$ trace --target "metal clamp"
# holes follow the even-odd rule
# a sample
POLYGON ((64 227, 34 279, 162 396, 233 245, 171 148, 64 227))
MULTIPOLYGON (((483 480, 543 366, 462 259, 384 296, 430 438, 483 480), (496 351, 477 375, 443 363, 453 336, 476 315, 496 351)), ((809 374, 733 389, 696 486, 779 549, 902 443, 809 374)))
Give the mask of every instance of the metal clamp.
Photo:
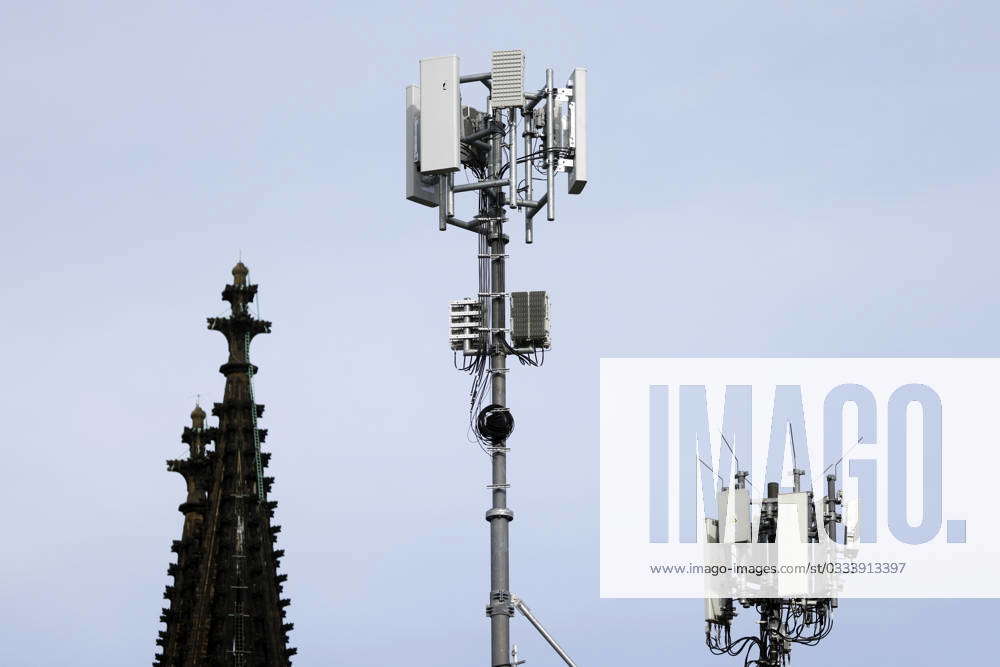
POLYGON ((514 606, 511 595, 509 591, 491 591, 490 596, 490 603, 486 608, 486 616, 505 615, 511 617, 514 615, 514 606))
POLYGON ((488 522, 498 518, 505 519, 509 521, 512 521, 514 517, 513 511, 507 508, 492 508, 486 512, 485 517, 488 522))

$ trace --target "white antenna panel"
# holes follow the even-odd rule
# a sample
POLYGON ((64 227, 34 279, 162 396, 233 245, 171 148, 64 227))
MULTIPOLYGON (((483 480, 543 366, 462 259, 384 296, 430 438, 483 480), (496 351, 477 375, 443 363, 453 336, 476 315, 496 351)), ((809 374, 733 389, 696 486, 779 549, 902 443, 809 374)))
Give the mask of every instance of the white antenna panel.
POLYGON ((457 171, 461 168, 460 153, 461 110, 459 60, 458 56, 445 56, 420 60, 420 171, 425 174, 445 174, 457 171))
POLYGON ((575 68, 568 81, 568 85, 573 91, 571 106, 571 140, 574 150, 573 166, 568 172, 568 194, 581 194, 588 181, 587 118, 587 70, 583 68, 575 68))

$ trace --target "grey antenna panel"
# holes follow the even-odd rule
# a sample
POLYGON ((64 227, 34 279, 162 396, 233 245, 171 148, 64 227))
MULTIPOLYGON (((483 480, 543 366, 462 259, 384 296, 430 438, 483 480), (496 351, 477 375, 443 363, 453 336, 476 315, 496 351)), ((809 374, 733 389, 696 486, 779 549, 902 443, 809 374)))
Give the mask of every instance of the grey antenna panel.
POLYGON ((406 188, 405 195, 408 200, 431 207, 438 207, 440 197, 438 181, 439 177, 435 175, 421 174, 419 165, 420 161, 419 141, 420 135, 420 90, 418 86, 407 86, 405 99, 406 111, 404 170, 406 188))
POLYGON ((511 337, 515 347, 520 348, 549 349, 551 345, 550 330, 550 309, 548 297, 546 291, 532 291, 528 292, 511 292, 511 337))
POLYGON ((517 107, 522 109, 525 103, 524 90, 524 55, 522 50, 504 50, 492 52, 491 83, 492 88, 491 97, 491 104, 494 109, 517 107))

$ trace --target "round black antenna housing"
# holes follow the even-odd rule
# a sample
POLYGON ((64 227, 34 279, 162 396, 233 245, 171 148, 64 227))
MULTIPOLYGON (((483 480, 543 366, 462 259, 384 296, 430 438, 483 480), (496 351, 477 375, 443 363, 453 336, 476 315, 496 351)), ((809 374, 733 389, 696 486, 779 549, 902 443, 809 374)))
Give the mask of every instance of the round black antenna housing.
POLYGON ((482 409, 476 421, 476 430, 482 438, 494 444, 502 443, 509 437, 514 427, 514 420, 509 410, 505 407, 496 404, 492 404, 482 409))

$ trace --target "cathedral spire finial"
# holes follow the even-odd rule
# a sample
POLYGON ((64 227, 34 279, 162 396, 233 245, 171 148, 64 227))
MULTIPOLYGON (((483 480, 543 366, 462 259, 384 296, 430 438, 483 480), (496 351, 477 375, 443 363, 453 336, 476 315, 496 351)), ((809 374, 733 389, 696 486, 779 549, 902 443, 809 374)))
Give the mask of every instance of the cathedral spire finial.
POLYGON ((240 261, 232 268, 232 274, 234 277, 234 285, 238 287, 244 286, 247 284, 246 280, 249 272, 247 266, 241 261, 240 261))
POLYGON ((194 429, 203 429, 206 416, 205 412, 201 407, 199 402, 196 402, 195 407, 191 413, 192 427, 194 429))

